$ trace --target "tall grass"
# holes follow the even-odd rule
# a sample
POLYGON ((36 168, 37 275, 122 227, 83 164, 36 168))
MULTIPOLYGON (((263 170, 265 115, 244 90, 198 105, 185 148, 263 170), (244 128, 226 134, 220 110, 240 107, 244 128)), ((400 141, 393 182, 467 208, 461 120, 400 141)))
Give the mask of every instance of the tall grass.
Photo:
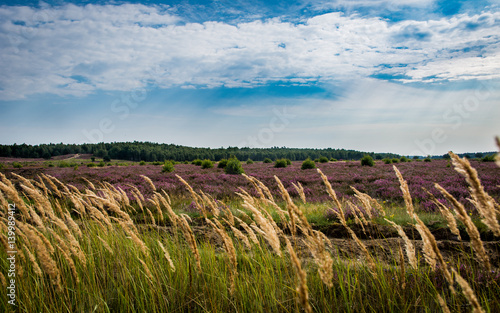
MULTIPOLYGON (((315 210, 301 197, 302 204, 295 203, 277 177, 281 194, 272 196, 267 187, 253 177, 247 177, 258 196, 251 196, 248 191, 240 189, 244 210, 232 210, 203 193, 194 191, 180 176, 180 182, 186 185, 200 215, 193 219, 177 211, 165 191, 156 191, 150 199, 145 199, 138 189, 134 189, 134 199, 129 199, 123 191, 105 183, 90 185, 83 191, 64 185, 53 177, 44 175, 34 182, 20 177, 10 180, 0 175, 0 240, 4 249, 0 249, 0 280, 5 291, 7 280, 7 202, 16 204, 16 243, 19 257, 16 264, 16 301, 19 312, 296 312, 417 312, 500 311, 499 287, 500 275, 494 264, 487 264, 483 243, 450 195, 443 190, 457 218, 467 226, 474 251, 464 250, 461 257, 444 259, 434 238, 417 213, 403 177, 396 169, 407 208, 409 225, 416 224, 424 243, 403 236, 404 231, 394 224, 403 238, 398 241, 401 247, 406 245, 406 258, 401 248, 388 251, 381 257, 357 237, 343 211, 350 205, 337 197, 326 177, 319 173, 333 202, 329 205, 362 252, 359 257, 333 245, 331 240, 312 226, 308 213, 316 220, 315 210), (147 216, 148 224, 136 224, 135 215, 147 216), (156 220, 162 220, 167 227, 154 225, 156 220), (275 196, 280 196, 285 203, 276 203, 275 196)), ((480 206, 489 227, 496 231, 498 212, 485 212, 499 207, 481 188, 480 183, 471 176, 473 199, 480 206)), ((357 191, 356 197, 366 212, 354 211, 360 224, 368 225, 386 214, 389 223, 393 223, 378 202, 357 191)), ((0 296, 0 312, 12 310, 4 291, 0 296)), ((157 190, 153 181, 144 176, 153 191, 157 190)), ((454 158, 454 164, 458 167, 461 161, 454 158)), ((449 214, 442 222, 451 220, 449 214)))

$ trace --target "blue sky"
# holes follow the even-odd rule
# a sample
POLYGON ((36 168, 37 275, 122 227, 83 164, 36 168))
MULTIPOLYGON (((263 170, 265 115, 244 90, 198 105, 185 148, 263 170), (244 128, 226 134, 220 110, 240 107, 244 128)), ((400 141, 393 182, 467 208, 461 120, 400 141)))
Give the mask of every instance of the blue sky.
POLYGON ((65 142, 70 143, 126 141, 151 141, 203 147, 239 146, 262 147, 278 146, 323 148, 328 147, 417 155, 495 150, 493 137, 500 134, 500 1, 372 0, 333 1, 293 1, 192 1, 4 1, 0 8, 0 144, 65 142))

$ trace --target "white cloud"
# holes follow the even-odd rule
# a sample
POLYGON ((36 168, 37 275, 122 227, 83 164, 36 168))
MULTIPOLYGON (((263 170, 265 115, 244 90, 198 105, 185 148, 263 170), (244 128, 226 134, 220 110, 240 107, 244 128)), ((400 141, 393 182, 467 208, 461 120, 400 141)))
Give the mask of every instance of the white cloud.
POLYGON ((65 96, 83 96, 98 90, 129 90, 153 83, 161 88, 180 86, 189 88, 238 87, 250 87, 274 81, 287 80, 297 83, 314 79, 326 81, 367 77, 374 74, 407 75, 406 80, 419 81, 431 76, 436 80, 492 79, 498 77, 500 43, 500 13, 484 13, 472 16, 460 15, 445 19, 425 21, 405 21, 390 24, 380 18, 363 18, 355 15, 345 16, 340 13, 330 13, 311 18, 301 24, 288 23, 277 18, 264 21, 259 20, 231 25, 220 22, 180 23, 181 17, 173 15, 174 10, 166 7, 128 4, 117 6, 88 5, 83 7, 71 5, 54 8, 0 7, 0 84, 0 100, 21 99, 33 94, 50 93, 65 96), (380 64, 410 64, 402 67, 384 66, 380 64))

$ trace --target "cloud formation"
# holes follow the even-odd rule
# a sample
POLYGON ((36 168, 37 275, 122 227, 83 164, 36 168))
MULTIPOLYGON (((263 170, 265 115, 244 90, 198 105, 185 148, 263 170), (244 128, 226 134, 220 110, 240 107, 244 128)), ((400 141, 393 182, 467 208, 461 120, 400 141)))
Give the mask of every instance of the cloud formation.
MULTIPOLYGON (((181 87, 186 88, 253 87, 278 82, 299 84, 371 77, 389 77, 400 82, 428 82, 462 80, 480 80, 500 78, 500 12, 484 12, 473 15, 463 14, 432 20, 407 20, 392 22, 380 17, 364 17, 356 14, 348 15, 338 12, 320 14, 298 22, 290 22, 283 18, 258 19, 236 23, 209 21, 202 23, 191 23, 176 13, 175 8, 164 6, 148 6, 137 4, 109 5, 88 5, 84 6, 66 5, 58 7, 37 8, 0 6, 0 100, 14 100, 45 93, 81 97, 97 91, 125 91, 152 85, 162 88, 181 87)), ((413 0, 407 0, 405 5, 415 5, 413 0)))

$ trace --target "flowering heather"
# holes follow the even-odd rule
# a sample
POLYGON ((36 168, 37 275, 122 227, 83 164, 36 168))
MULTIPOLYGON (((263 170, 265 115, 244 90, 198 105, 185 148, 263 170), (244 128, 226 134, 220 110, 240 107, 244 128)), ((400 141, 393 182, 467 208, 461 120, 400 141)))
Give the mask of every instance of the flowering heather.
MULTIPOLYGON (((51 175, 65 183, 69 183, 82 190, 87 184, 81 177, 95 183, 104 181, 122 189, 130 196, 131 185, 136 186, 147 197, 152 196, 152 189, 140 175, 150 177, 158 190, 163 189, 175 197, 189 199, 189 193, 175 176, 177 174, 184 178, 196 191, 200 190, 222 200, 232 199, 239 186, 256 194, 254 189, 243 176, 225 174, 223 170, 218 168, 202 169, 198 166, 190 164, 176 164, 173 173, 162 173, 160 165, 140 165, 120 166, 92 167, 81 166, 77 169, 71 168, 43 168, 3 169, 4 172, 12 171, 29 177, 41 172, 51 175)), ((379 160, 373 167, 361 166, 360 162, 340 162, 320 163, 316 164, 328 178, 339 198, 353 199, 354 193, 350 186, 379 200, 388 203, 402 204, 403 200, 398 181, 391 164, 385 164, 379 160)), ((415 205, 425 211, 435 211, 436 208, 423 188, 427 189, 441 201, 444 201, 442 196, 434 187, 434 183, 438 183, 470 210, 472 206, 468 199, 469 193, 466 180, 451 167, 447 167, 448 160, 434 160, 430 162, 418 162, 398 163, 398 168, 407 182, 415 205)), ((299 194, 292 184, 300 182, 303 187, 306 200, 311 203, 328 202, 330 199, 316 170, 300 170, 301 162, 294 162, 286 168, 275 168, 273 164, 259 163, 243 164, 245 173, 258 179, 268 186, 273 194, 279 193, 277 184, 273 177, 277 175, 291 196, 299 199, 299 194)), ((486 192, 496 199, 500 200, 500 170, 494 162, 485 162, 471 161, 471 165, 476 169, 486 192)))

